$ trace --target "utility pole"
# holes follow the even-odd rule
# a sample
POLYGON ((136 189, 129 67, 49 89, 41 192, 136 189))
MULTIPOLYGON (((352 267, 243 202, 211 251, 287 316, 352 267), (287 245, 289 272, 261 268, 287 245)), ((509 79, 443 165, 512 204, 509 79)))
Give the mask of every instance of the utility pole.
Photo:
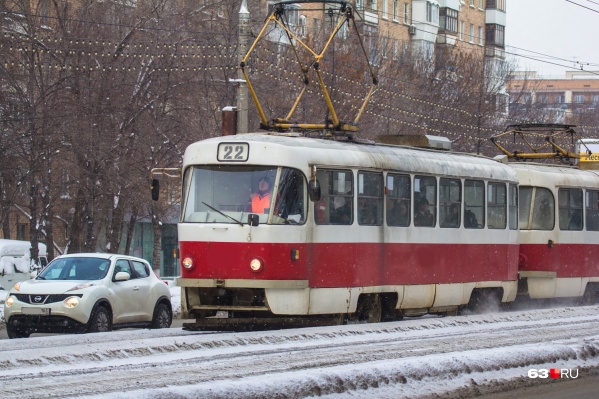
MULTIPOLYGON (((238 71, 237 102, 237 114, 238 118, 237 129, 237 133, 248 133, 249 129, 248 124, 248 87, 240 67, 238 71)), ((247 6, 247 0, 243 0, 240 8, 239 15, 238 60, 238 65, 239 65, 247 53, 250 34, 250 15, 247 6)))

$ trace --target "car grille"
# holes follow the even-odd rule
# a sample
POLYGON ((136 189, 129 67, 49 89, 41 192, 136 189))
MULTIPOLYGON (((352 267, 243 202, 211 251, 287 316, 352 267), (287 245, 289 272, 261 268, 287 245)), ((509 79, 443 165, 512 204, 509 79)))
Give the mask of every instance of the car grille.
POLYGON ((36 295, 22 294, 13 294, 19 301, 30 304, 46 304, 58 302, 65 300, 66 298, 74 296, 81 297, 84 295, 80 294, 62 294, 42 295, 34 294, 36 295))

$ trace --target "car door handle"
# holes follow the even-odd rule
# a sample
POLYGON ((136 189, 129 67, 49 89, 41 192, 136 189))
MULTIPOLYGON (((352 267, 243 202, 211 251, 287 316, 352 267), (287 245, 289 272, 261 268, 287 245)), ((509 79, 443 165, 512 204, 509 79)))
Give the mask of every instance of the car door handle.
POLYGON ((140 289, 139 286, 137 286, 133 287, 134 292, 135 291, 138 291, 140 289))

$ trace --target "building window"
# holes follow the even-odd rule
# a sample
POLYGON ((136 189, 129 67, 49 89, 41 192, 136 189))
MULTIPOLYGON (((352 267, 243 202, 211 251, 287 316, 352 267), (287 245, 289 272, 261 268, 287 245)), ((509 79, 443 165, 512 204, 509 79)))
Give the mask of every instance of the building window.
POLYGON ((392 17, 394 21, 398 21, 398 16, 399 8, 398 10, 399 5, 399 1, 398 0, 394 0, 393 3, 392 17))
POLYGON ((599 95, 594 95, 593 94, 592 99, 593 104, 595 104, 599 103, 599 95))
POLYGON ((478 8, 481 10, 485 9, 484 8, 484 2, 483 0, 479 0, 479 3, 478 8))
POLYGON ((565 101, 565 96, 563 95, 557 95, 555 101, 556 104, 563 104, 565 101))
POLYGON ((398 58, 398 40, 396 39, 393 40, 392 49, 392 56, 393 60, 397 60, 398 58))
POLYGON ((463 42, 464 38, 465 23, 466 22, 462 21, 460 23, 460 29, 459 34, 460 40, 462 40, 463 42))
POLYGON ((302 15, 299 18, 299 23, 298 32, 299 36, 304 37, 305 37, 307 33, 306 30, 307 21, 306 16, 302 15))
POLYGON ((505 27, 501 25, 493 24, 487 24, 486 27, 486 43, 489 44, 504 47, 505 43, 505 27))
POLYGON ((487 9, 494 9, 506 12, 506 4, 505 0, 487 0, 487 9))
POLYGON ((367 0, 367 2, 369 10, 374 11, 378 10, 377 9, 377 0, 367 0))
POLYGON ((404 24, 410 24, 410 6, 408 3, 404 3, 404 7, 403 14, 404 24))
POLYGON ((448 32, 457 33, 458 29, 458 11, 448 8, 440 8, 440 16, 439 20, 441 29, 443 29, 448 32))
POLYGON ((470 0, 469 5, 474 8, 475 7, 474 2, 476 0, 470 0))
POLYGON ((389 0, 382 0, 382 6, 381 15, 383 19, 388 19, 388 10, 387 1, 389 0))
POLYGON ((439 18, 439 6, 430 2, 426 2, 426 21, 433 24, 438 24, 439 18))
POLYGON ((386 37, 382 37, 381 40, 381 52, 382 58, 386 59, 388 54, 388 38, 386 37))
POLYGON ((574 103, 579 104, 583 104, 585 102, 584 95, 575 95, 574 98, 574 103))
POLYGON ((478 44, 482 46, 483 44, 483 27, 479 26, 478 29, 478 44))
POLYGON ((470 24, 469 37, 469 43, 474 43, 474 25, 472 24, 470 24))
POLYGON ((27 228, 27 224, 22 223, 18 223, 17 228, 17 240, 21 240, 23 241, 27 240, 27 234, 26 236, 27 228))
POLYGON ((537 97, 537 102, 541 104, 547 104, 549 102, 547 94, 538 94, 537 97))

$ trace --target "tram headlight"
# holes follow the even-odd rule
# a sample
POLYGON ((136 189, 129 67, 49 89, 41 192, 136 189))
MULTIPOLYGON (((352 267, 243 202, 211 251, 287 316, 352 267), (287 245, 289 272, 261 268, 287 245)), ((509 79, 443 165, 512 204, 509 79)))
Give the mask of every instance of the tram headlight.
POLYGON ((185 269, 190 270, 194 267, 194 263, 192 258, 190 257, 185 257, 182 261, 182 265, 185 269))
POLYGON ((252 272, 257 272, 255 273, 262 271, 262 270, 264 266, 264 262, 259 258, 253 258, 250 262, 250 270, 251 268, 252 272))

